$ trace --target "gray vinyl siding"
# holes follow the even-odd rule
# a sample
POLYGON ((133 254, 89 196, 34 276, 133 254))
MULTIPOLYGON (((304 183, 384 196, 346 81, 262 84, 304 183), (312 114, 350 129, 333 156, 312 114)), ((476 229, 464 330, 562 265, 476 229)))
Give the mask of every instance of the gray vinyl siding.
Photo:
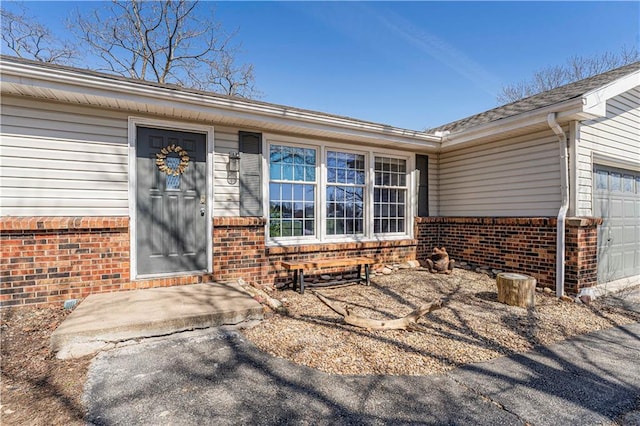
POLYGON ((579 185, 578 192, 578 216, 594 216, 593 195, 593 171, 594 165, 593 156, 600 158, 607 157, 606 165, 615 166, 616 159, 620 161, 620 168, 633 168, 640 171, 640 86, 611 99, 607 102, 606 117, 590 121, 586 121, 581 124, 578 144, 578 155, 577 172, 579 185))
POLYGON ((4 96, 2 100, 2 117, 0 163, 1 172, 0 185, 1 215, 19 216, 128 216, 128 183, 127 114, 118 112, 4 96))
POLYGON ((523 217, 556 216, 561 202, 560 185, 560 167, 557 137, 550 131, 546 131, 521 137, 502 140, 441 153, 439 163, 439 216, 519 216, 523 217))
MULTIPOLYGON (((0 215, 23 216, 128 216, 128 114, 124 112, 21 98, 3 96, 0 138, 0 215)), ((214 216, 237 216, 239 197, 238 182, 227 177, 228 152, 238 150, 238 129, 219 127, 214 125, 215 142, 214 147, 214 216)))
POLYGON ((239 180, 233 176, 229 176, 227 169, 227 165, 229 161, 229 152, 238 151, 239 147, 238 129, 215 127, 214 184, 214 216, 230 217, 231 216, 239 216, 239 180))

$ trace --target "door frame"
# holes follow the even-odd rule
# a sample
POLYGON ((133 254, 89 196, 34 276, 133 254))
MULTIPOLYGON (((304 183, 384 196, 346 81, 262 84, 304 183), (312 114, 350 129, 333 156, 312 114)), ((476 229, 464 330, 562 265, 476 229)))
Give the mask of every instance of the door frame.
POLYGON ((195 133, 206 134, 206 177, 207 221, 206 225, 207 239, 206 243, 207 251, 207 273, 213 273, 213 239, 212 235, 213 229, 213 206, 214 202, 213 179, 214 133, 214 127, 182 122, 132 116, 128 118, 128 197, 130 240, 130 280, 158 277, 190 275, 194 272, 182 272, 147 275, 137 275, 137 228, 136 224, 137 214, 137 142, 136 138, 138 126, 195 133))

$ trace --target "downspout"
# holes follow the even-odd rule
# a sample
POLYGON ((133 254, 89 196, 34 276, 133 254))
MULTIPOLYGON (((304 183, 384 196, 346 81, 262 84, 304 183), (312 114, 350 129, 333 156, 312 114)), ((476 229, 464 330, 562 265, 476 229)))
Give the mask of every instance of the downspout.
POLYGON ((557 216, 556 261, 556 296, 561 298, 564 294, 565 272, 565 256, 566 246, 565 239, 566 217, 569 205, 569 201, 568 192, 569 192, 568 183, 567 138, 565 133, 556 120, 556 113, 549 113, 547 117, 547 123, 558 138, 560 159, 560 167, 561 205, 557 216))

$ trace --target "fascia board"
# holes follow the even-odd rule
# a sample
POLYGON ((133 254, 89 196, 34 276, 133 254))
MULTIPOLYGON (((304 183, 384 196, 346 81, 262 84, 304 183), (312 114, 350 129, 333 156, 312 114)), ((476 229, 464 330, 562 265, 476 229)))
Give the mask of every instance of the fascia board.
POLYGON ((443 137, 443 142, 440 149, 444 151, 464 145, 472 144, 476 141, 489 137, 498 138, 500 134, 516 131, 523 128, 547 122, 547 116, 550 112, 554 112, 558 113, 558 120, 563 119, 568 122, 570 118, 583 113, 583 100, 581 97, 574 99, 510 117, 480 125, 457 133, 452 133, 443 137))
POLYGON ((164 107, 169 106, 181 110, 185 109, 205 114, 256 122, 291 126, 303 132, 307 130, 316 130, 332 133, 342 137, 354 137, 371 141, 383 139, 387 143, 391 142, 411 146, 420 149, 434 150, 440 147, 440 138, 427 133, 307 111, 270 104, 247 101, 241 99, 217 97, 194 93, 118 80, 110 80, 104 77, 80 74, 65 70, 56 70, 55 74, 48 70, 22 64, 12 64, 1 61, 0 66, 0 76, 2 81, 19 85, 36 87, 55 91, 80 94, 84 96, 106 99, 116 99, 146 105, 161 102, 164 107))
POLYGON ((584 112, 595 116, 602 117, 606 116, 606 102, 610 99, 634 88, 640 86, 640 70, 616 80, 604 86, 598 88, 586 93, 583 97, 585 103, 584 112))

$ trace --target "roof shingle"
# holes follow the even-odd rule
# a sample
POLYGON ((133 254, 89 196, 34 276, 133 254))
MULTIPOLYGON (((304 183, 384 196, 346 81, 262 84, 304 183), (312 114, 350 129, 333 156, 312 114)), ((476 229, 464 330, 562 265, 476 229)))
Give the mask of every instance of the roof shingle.
POLYGON ((495 121, 538 109, 573 99, 582 96, 590 91, 606 85, 635 71, 640 70, 640 61, 615 69, 547 91, 489 110, 484 112, 431 129, 430 132, 458 132, 479 125, 495 121))

